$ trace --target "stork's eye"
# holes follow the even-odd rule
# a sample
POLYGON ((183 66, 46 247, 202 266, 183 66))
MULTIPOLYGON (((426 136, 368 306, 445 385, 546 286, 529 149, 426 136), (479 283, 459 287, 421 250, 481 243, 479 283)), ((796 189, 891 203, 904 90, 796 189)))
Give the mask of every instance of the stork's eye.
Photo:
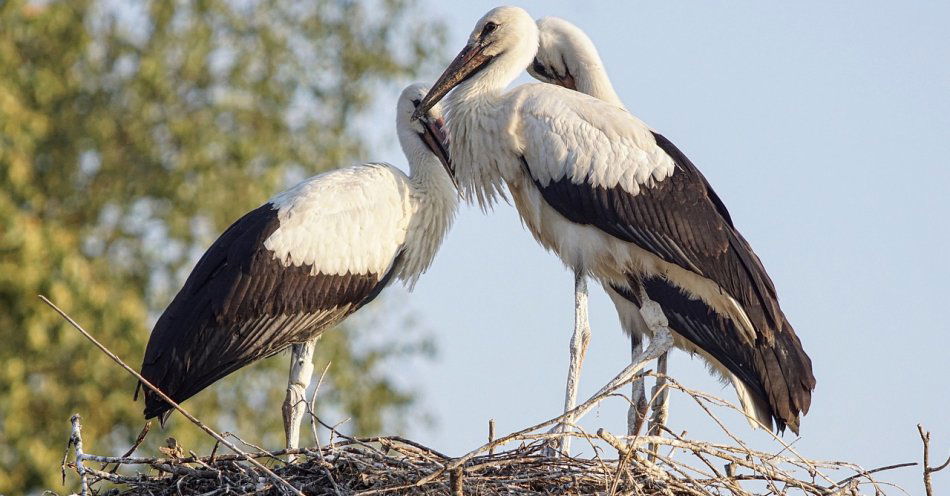
POLYGON ((492 22, 487 22, 489 23, 486 23, 481 34, 481 38, 482 37, 486 36, 495 30, 498 26, 496 23, 492 22))
POLYGON ((417 107, 420 105, 421 101, 421 99, 414 99, 410 102, 415 106, 413 107, 417 107))
POLYGON ((543 77, 547 78, 551 78, 551 74, 547 70, 545 66, 541 63, 539 59, 535 58, 532 65, 535 72, 543 77))

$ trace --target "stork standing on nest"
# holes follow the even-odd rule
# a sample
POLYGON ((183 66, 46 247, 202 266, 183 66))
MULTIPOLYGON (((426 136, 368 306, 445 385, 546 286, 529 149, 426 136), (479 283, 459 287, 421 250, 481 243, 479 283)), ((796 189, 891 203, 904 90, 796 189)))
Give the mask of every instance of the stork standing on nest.
MULTIPOLYGON (((583 31, 567 21, 556 17, 545 17, 536 21, 539 32, 539 48, 534 60, 527 70, 536 79, 580 92, 621 108, 626 109, 609 80, 600 57, 593 43, 583 31)), ((643 336, 648 334, 637 306, 624 297, 608 283, 603 285, 605 291, 614 303, 621 318, 621 325, 631 341, 631 355, 634 360, 643 352, 643 336)), ((657 371, 660 375, 652 395, 654 399, 653 418, 650 435, 659 435, 659 426, 665 424, 668 412, 668 389, 663 387, 668 361, 668 353, 664 353, 658 360, 657 371)), ((642 424, 647 408, 647 402, 642 374, 632 383, 632 399, 628 415, 628 435, 635 435, 642 424)))
MULTIPOLYGON (((677 308, 673 341, 678 347, 702 354, 717 372, 738 382, 746 414, 767 426, 788 427, 797 432, 800 415, 807 412, 815 382, 809 360, 779 306, 774 288, 760 261, 733 226, 723 204, 689 160, 667 140, 617 105, 551 84, 530 84, 504 90, 533 61, 538 51, 539 31, 533 19, 521 8, 499 7, 486 14, 477 24, 466 45, 429 92, 413 116, 421 118, 427 108, 446 97, 447 127, 453 139, 449 148, 461 190, 484 206, 491 205, 506 185, 523 220, 537 240, 574 270, 577 282, 589 273, 639 309, 625 327, 637 327, 654 340, 668 338, 671 332, 664 306, 677 308)), ((580 363, 586 344, 586 308, 579 305, 572 348, 571 380, 568 384, 566 407, 572 407, 580 363)), ((586 302, 586 287, 578 283, 577 302, 586 302)))
MULTIPOLYGON (((297 446, 300 422, 305 412, 304 394, 312 376, 312 357, 317 337, 372 300, 396 278, 411 288, 432 262, 457 210, 458 194, 451 175, 439 108, 427 108, 429 118, 424 122, 409 120, 427 90, 417 83, 405 89, 398 100, 396 130, 410 167, 409 176, 390 164, 368 163, 320 174, 302 182, 240 218, 217 239, 198 262, 179 293, 158 320, 150 336, 142 366, 142 375, 178 403, 182 402, 233 371, 292 346, 292 362, 287 396, 283 408, 288 449, 297 446)), ((146 388, 144 417, 167 419, 172 407, 146 388)))

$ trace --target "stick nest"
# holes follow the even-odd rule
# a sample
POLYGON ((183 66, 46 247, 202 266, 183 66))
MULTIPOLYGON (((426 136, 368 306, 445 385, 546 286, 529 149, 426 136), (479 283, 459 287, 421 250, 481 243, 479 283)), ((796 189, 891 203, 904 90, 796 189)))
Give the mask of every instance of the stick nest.
MULTIPOLYGON (((298 495, 449 494, 453 496, 511 494, 617 494, 642 496, 853 495, 869 489, 879 496, 895 486, 875 480, 871 474, 917 464, 907 463, 867 470, 853 463, 805 459, 789 444, 776 436, 773 452, 755 451, 729 430, 714 409, 741 410, 722 399, 683 386, 673 378, 659 375, 653 400, 665 390, 688 396, 731 441, 728 445, 688 439, 667 429, 651 430, 651 435, 617 437, 602 429, 591 436, 573 422, 608 398, 622 397, 630 404, 633 400, 616 392, 635 378, 648 361, 668 350, 672 340, 655 340, 628 367, 593 396, 565 414, 494 440, 493 425, 489 428, 489 442, 460 457, 448 457, 435 450, 401 437, 351 438, 320 421, 313 412, 317 393, 306 403, 315 447, 295 450, 267 451, 230 434, 219 434, 165 396, 48 299, 40 297, 106 355, 219 442, 208 456, 187 456, 172 438, 160 458, 131 456, 148 431, 148 424, 131 450, 121 457, 95 455, 84 452, 80 415, 71 417, 72 429, 62 467, 64 483, 68 468, 79 475, 80 495, 161 495, 294 494, 298 495), (592 458, 547 455, 569 436, 589 444, 592 458), (318 426, 326 427, 330 441, 321 447, 318 426), (217 453, 219 446, 227 446, 234 454, 217 453), (549 428, 566 422, 568 432, 549 428), (296 456, 293 462, 284 461, 288 455, 296 456), (230 438, 250 449, 239 448, 230 438)), ((929 433, 918 425, 924 448, 923 473, 927 495, 932 496, 931 475, 950 465, 950 459, 938 466, 929 466, 929 433)))
MULTIPOLYGON (((686 441, 666 444, 655 457, 644 442, 634 451, 625 448, 612 458, 549 457, 542 454, 546 442, 538 440, 505 451, 475 456, 452 470, 453 459, 419 444, 397 437, 381 437, 366 439, 346 439, 322 448, 251 453, 254 457, 266 462, 276 474, 309 495, 392 494, 455 494, 478 495, 515 494, 621 494, 650 495, 855 494, 859 483, 872 482, 869 476, 850 479, 839 485, 826 486, 816 477, 797 478, 791 473, 804 468, 783 457, 769 460, 761 454, 741 455, 739 450, 686 441), (691 466, 687 461, 674 461, 672 450, 689 454, 706 469, 691 466), (289 452, 301 455, 292 464, 283 460, 289 452), (721 471, 714 466, 712 460, 720 463, 721 471), (780 463, 792 466, 779 469, 780 463), (737 461, 740 469, 732 468, 737 461)), ((235 455, 176 458, 115 458, 84 455, 91 493, 107 495, 139 495, 283 494, 280 487, 235 455), (100 469, 91 467, 93 459, 105 463, 100 469), (124 470, 111 473, 116 464, 124 470)), ((844 465, 823 463, 824 468, 851 468, 844 465)), ((614 437, 602 431, 601 436, 608 439, 614 437)))
MULTIPOLYGON (((74 447, 73 461, 64 462, 64 475, 67 468, 79 473, 87 482, 86 494, 117 495, 179 495, 286 494, 286 482, 308 495, 398 494, 445 495, 551 494, 691 495, 857 495, 862 487, 881 495, 894 486, 874 480, 872 473, 915 464, 902 464, 868 471, 853 463, 817 461, 801 457, 792 447, 780 441, 774 454, 753 450, 735 436, 735 444, 720 444, 686 439, 668 430, 661 436, 615 436, 601 429, 594 435, 579 431, 564 433, 543 432, 555 419, 491 441, 462 457, 450 457, 428 447, 400 437, 351 438, 329 428, 329 441, 325 446, 292 450, 265 451, 231 434, 225 434, 252 450, 244 453, 269 467, 282 481, 276 480, 248 463, 243 454, 217 454, 217 445, 211 455, 181 457, 178 447, 162 448, 165 458, 111 457, 82 453, 79 419, 75 417, 70 445, 74 447), (577 442, 587 443, 594 457, 546 456, 545 448, 569 435, 577 442), (286 461, 288 455, 297 455, 294 462, 286 461)), ((684 388, 673 380, 668 386, 692 396, 699 404, 726 403, 714 397, 684 388)), ((728 433, 710 409, 706 412, 728 433)), ((323 423, 312 416, 314 426, 323 423)))

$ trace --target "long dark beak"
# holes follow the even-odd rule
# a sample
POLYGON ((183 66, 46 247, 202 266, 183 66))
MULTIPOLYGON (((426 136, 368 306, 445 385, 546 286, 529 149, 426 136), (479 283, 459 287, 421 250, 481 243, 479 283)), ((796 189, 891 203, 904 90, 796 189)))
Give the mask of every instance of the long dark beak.
POLYGON ((444 96, 456 86, 479 71, 491 60, 492 56, 483 55, 482 51, 485 47, 477 42, 472 45, 467 45, 456 57, 432 87, 418 106, 412 116, 412 120, 417 120, 424 117, 430 108, 440 101, 444 96))
POLYGON ((455 176, 454 169, 447 151, 448 139, 444 131, 444 121, 441 119, 433 119, 426 113, 426 118, 423 122, 423 126, 425 130, 421 135, 422 139, 431 152, 440 160, 457 190, 458 184, 455 176))

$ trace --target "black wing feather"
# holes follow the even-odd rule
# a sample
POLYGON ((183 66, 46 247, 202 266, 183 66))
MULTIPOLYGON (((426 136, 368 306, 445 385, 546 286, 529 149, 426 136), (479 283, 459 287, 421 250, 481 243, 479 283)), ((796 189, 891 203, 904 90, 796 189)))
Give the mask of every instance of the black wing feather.
MULTIPOLYGON (((621 240, 633 243, 664 260, 712 280, 724 291, 740 303, 757 331, 756 342, 748 348, 736 324, 714 312, 703 302, 690 298, 669 282, 659 279, 643 282, 651 298, 662 305, 676 331, 718 359, 756 394, 767 400, 779 425, 796 429, 799 413, 807 412, 815 382, 810 361, 780 308, 774 286, 764 267, 747 242, 735 228, 725 205, 693 163, 667 139, 658 133, 653 133, 656 142, 675 162, 676 168, 672 176, 642 187, 636 196, 618 187, 606 188, 574 183, 568 176, 543 185, 535 179, 535 184, 547 203, 570 221, 595 227, 621 240)), ((635 303, 640 304, 631 292, 621 292, 635 303)), ((524 165, 530 175, 530 166, 525 160, 524 165)))
MULTIPOLYGON (((798 390, 811 390, 815 384, 806 382, 811 375, 811 363, 794 333, 780 333, 772 345, 760 339, 751 346, 746 345, 742 333, 731 319, 724 318, 701 300, 690 297, 682 290, 660 276, 630 280, 630 288, 643 287, 650 299, 660 304, 673 330, 710 355, 742 381, 753 396, 760 399, 760 403, 775 422, 776 428, 781 431, 787 426, 798 433, 798 412, 807 412, 810 405, 810 395, 799 394, 798 390)), ((640 302, 637 292, 614 284, 613 290, 639 306, 640 302)))
MULTIPOLYGON (((274 354, 294 343, 306 341, 339 322, 376 297, 389 283, 399 260, 397 256, 387 274, 345 274, 341 275, 313 274, 311 266, 284 266, 263 244, 279 226, 277 211, 270 203, 247 214, 230 226, 212 245, 198 262, 182 288, 156 323, 149 340, 142 366, 142 376, 177 402, 184 401, 219 379, 250 363, 274 354), (279 325, 276 320, 282 317, 288 319, 279 325)), ((171 406, 146 388, 145 418, 163 415, 171 406)))
POLYGON ((572 222, 594 226, 619 239, 634 243, 664 260, 712 280, 741 304, 753 323, 766 339, 773 340, 773 331, 782 320, 775 289, 763 266, 744 240, 734 229, 728 212, 695 166, 663 137, 655 133, 658 145, 674 158, 677 168, 671 176, 650 186, 644 185, 636 196, 618 187, 607 188, 575 183, 567 176, 544 185, 534 180, 546 202, 572 222))

